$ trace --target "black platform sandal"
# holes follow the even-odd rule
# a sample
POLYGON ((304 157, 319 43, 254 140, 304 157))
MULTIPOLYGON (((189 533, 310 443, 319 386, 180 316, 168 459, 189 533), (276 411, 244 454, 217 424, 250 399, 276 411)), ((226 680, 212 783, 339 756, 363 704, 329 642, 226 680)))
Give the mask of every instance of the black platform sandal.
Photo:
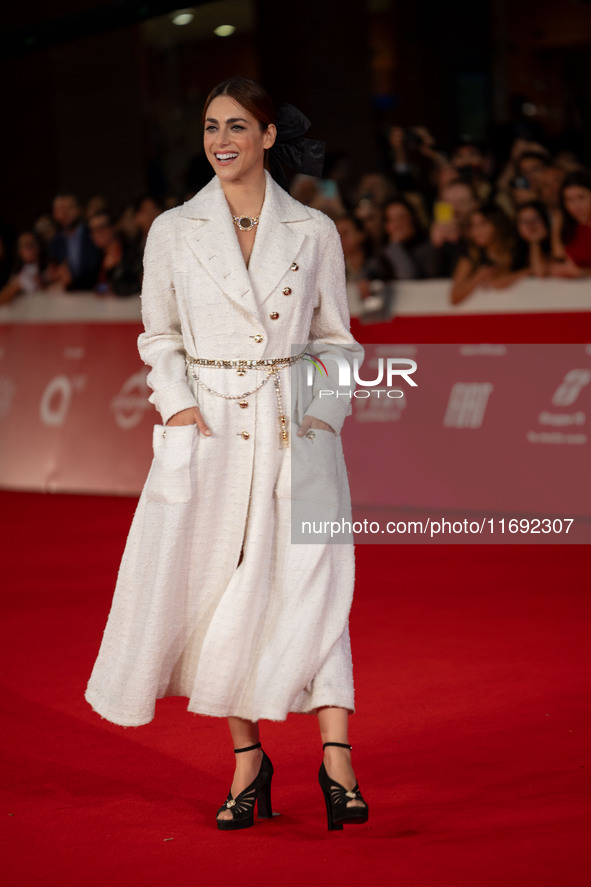
MULTIPOLYGON (((319 782, 323 792, 326 806, 328 830, 341 830, 344 823, 357 824, 365 823, 368 818, 368 806, 360 791, 357 782, 352 790, 347 790, 341 785, 329 777, 323 761, 319 771, 319 782), (365 806, 346 806, 352 800, 362 801, 365 806)), ((336 746, 351 749, 350 745, 337 742, 324 742, 323 750, 328 746, 336 746)))
MULTIPOLYGON (((270 760, 263 750, 263 756, 258 774, 252 783, 239 793, 234 800, 230 790, 226 802, 217 810, 217 816, 225 810, 231 810, 233 819, 217 819, 218 830, 234 830, 246 828, 252 826, 254 822, 254 807, 256 799, 259 818, 272 818, 271 793, 271 781, 274 770, 270 760)), ((259 742, 254 745, 234 750, 235 753, 245 752, 261 747, 261 743, 259 742)))

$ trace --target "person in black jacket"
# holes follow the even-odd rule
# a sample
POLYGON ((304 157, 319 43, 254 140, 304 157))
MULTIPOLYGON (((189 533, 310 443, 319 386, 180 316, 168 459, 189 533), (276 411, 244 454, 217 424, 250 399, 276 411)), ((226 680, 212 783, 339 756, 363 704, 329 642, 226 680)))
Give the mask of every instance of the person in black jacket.
POLYGON ((59 230, 49 243, 49 250, 51 262, 49 273, 50 282, 57 288, 72 290, 92 290, 96 284, 102 258, 101 252, 92 241, 88 227, 82 216, 79 199, 73 193, 60 193, 53 200, 53 216, 59 230))

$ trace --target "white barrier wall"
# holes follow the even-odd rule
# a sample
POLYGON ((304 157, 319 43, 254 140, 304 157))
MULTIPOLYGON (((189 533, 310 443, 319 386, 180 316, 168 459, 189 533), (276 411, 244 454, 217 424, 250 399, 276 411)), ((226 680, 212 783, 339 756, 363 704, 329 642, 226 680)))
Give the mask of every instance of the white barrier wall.
MULTIPOLYGON (((478 290, 468 299, 456 306, 449 304, 450 282, 446 280, 398 281, 393 284, 393 297, 390 301, 389 315, 402 317, 491 315, 496 314, 537 314, 575 312, 591 312, 591 279, 565 281, 532 278, 524 280, 505 290, 478 290)), ((90 293, 73 293, 59 294, 37 293, 16 299, 12 304, 0 306, 0 323, 58 323, 85 322, 92 323, 140 321, 140 296, 126 298, 98 297, 90 293)), ((360 310, 351 312, 356 316, 363 315, 363 303, 352 293, 350 300, 360 310)))

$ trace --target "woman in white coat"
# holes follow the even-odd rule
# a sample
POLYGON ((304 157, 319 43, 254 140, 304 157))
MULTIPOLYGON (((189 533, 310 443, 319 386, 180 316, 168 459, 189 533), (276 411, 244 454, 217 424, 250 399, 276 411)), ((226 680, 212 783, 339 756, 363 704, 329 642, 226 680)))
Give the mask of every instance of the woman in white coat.
POLYGON ((324 753, 319 779, 325 798, 329 829, 367 820, 368 809, 352 772, 347 726, 354 699, 348 620, 354 580, 353 546, 345 532, 332 544, 325 534, 304 536, 293 529, 297 517, 350 519, 350 499, 339 433, 350 406, 350 392, 336 371, 364 354, 349 332, 343 256, 335 226, 326 216, 297 202, 275 182, 265 167, 277 135, 272 101, 259 83, 234 77, 212 90, 204 109, 204 148, 216 176, 192 200, 159 216, 152 225, 145 250, 142 311, 145 330, 137 341, 142 359, 152 368, 147 380, 163 424, 154 428, 154 458, 129 534, 101 647, 85 694, 98 714, 117 724, 137 726, 153 719, 156 699, 174 694, 189 697, 188 711, 227 718, 237 759, 230 791, 216 818, 219 829, 237 829, 252 825, 256 798, 259 816, 271 816, 271 762, 259 743, 259 719, 284 720, 289 712, 317 712, 324 753))

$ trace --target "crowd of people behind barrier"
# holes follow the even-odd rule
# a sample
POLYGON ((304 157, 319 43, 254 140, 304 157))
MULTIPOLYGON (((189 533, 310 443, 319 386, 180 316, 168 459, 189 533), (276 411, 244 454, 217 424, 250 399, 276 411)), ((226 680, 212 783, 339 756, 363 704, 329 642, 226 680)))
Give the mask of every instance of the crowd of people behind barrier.
MULTIPOLYGON (((591 276, 591 171, 571 152, 552 153, 542 144, 517 138, 504 165, 497 165, 489 152, 472 140, 464 139, 447 155, 439 151, 430 133, 423 126, 405 130, 393 126, 389 134, 388 168, 366 174, 352 187, 347 185, 346 156, 338 152, 328 156, 323 180, 299 175, 291 183, 291 195, 305 204, 322 210, 333 218, 341 236, 348 280, 360 296, 351 305, 353 315, 362 313, 363 299, 375 291, 375 282, 437 278, 451 278, 450 302, 457 305, 479 288, 507 288, 525 276, 571 279, 591 276)), ((189 198, 143 196, 115 219, 103 198, 95 195, 84 207, 74 193, 62 192, 54 198, 51 211, 37 219, 11 243, 9 227, 0 232, 0 305, 23 293, 38 291, 94 291, 98 294, 121 296, 137 294, 141 288, 143 250, 150 225, 159 213, 189 198)))

